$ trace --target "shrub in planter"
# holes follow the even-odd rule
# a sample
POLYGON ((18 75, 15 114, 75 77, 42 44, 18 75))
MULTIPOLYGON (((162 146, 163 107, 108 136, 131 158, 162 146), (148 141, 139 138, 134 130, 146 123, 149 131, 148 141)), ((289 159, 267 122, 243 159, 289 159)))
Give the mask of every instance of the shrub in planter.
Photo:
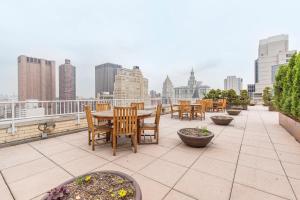
POLYGON ((271 103, 272 98, 271 89, 270 87, 265 87, 263 91, 263 100, 264 106, 269 106, 271 103))
POLYGON ((274 101, 277 109, 282 113, 279 118, 280 120, 280 124, 292 134, 296 138, 300 138, 299 126, 300 118, 300 85, 300 53, 295 53, 292 57, 287 65, 281 65, 276 75, 274 86, 274 101), (285 123, 284 121, 289 121, 289 123, 285 123))
POLYGON ((247 110, 247 106, 248 106, 250 102, 250 98, 248 94, 247 90, 241 90, 240 93, 240 98, 239 96, 240 102, 239 102, 241 106, 242 104, 243 109, 246 110, 247 110))
POLYGON ((229 125, 233 119, 232 117, 226 116, 212 116, 211 118, 214 123, 218 125, 229 125))
POLYGON ((276 111, 276 107, 274 105, 274 101, 270 101, 268 108, 269 111, 276 111))
POLYGON ((114 171, 98 171, 74 178, 51 190, 48 193, 42 200, 92 200, 96 199, 119 200, 142 200, 142 196, 140 188, 136 181, 130 176, 120 172, 114 171))

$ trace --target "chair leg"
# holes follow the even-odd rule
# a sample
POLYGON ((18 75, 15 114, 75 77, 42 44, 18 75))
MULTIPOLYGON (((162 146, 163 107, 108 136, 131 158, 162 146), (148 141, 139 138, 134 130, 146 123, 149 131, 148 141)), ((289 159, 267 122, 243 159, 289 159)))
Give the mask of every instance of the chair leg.
POLYGON ((113 135, 112 139, 113 138, 112 146, 113 152, 113 156, 117 155, 116 154, 116 143, 117 137, 113 135))
POLYGON ((156 144, 160 143, 159 142, 159 130, 157 128, 156 133, 156 144))
POLYGON ((95 135, 92 131, 92 151, 96 150, 95 149, 95 135))
POLYGON ((137 153, 137 134, 133 134, 135 135, 132 135, 131 139, 134 147, 134 153, 137 153))
POLYGON ((88 144, 91 145, 91 133, 88 129, 88 144))

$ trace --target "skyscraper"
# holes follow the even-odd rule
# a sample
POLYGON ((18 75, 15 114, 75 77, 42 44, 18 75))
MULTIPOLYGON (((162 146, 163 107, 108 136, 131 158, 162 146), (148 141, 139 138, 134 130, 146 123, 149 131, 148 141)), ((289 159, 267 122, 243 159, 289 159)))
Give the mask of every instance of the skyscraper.
POLYGON ((65 58, 65 63, 59 66, 59 99, 62 100, 75 100, 76 98, 76 70, 75 66, 71 65, 71 64, 70 60, 66 59, 65 58))
POLYGON ((174 88, 172 83, 169 77, 170 76, 167 76, 163 84, 162 93, 162 99, 163 103, 166 103, 164 104, 168 103, 168 98, 172 98, 170 99, 174 98, 174 88))
POLYGON ((280 65, 287 63, 291 57, 296 51, 289 51, 289 44, 288 35, 282 35, 278 35, 263 39, 259 41, 258 57, 255 61, 255 92, 254 96, 257 100, 262 99, 262 94, 265 87, 273 87, 273 83, 275 75, 280 65))
POLYGON ((55 61, 45 60, 45 59, 29 57, 22 55, 18 57, 18 97, 20 101, 31 99, 44 100, 53 100, 56 98, 55 75, 55 61))
POLYGON ((138 66, 134 66, 133 69, 129 69, 123 68, 119 69, 115 78, 114 89, 113 95, 114 99, 139 99, 145 101, 145 99, 149 98, 148 91, 148 79, 144 78, 143 74, 138 66))
POLYGON ((240 94, 240 90, 244 89, 243 88, 243 79, 241 78, 239 78, 235 76, 226 76, 228 77, 224 79, 224 90, 228 90, 233 89, 238 95, 240 94))
POLYGON ((112 95, 114 90, 114 87, 115 77, 117 73, 118 69, 122 68, 122 66, 120 65, 109 63, 105 63, 95 67, 95 95, 96 97, 105 93, 112 95))

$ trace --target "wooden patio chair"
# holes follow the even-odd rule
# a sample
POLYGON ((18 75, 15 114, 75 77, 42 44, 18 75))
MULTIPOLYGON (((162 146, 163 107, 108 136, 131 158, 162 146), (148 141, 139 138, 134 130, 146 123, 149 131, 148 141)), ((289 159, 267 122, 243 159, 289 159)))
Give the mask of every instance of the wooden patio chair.
POLYGON ((191 102, 189 101, 182 100, 178 102, 180 102, 180 109, 179 116, 181 120, 183 119, 183 115, 187 115, 191 121, 193 113, 191 106, 190 107, 191 102))
POLYGON ((196 118, 197 118, 197 114, 200 114, 200 118, 201 120, 205 119, 205 108, 206 110, 205 106, 206 104, 204 100, 196 100, 196 104, 200 104, 200 106, 194 106, 194 110, 193 113, 196 118))
POLYGON ((91 112, 91 107, 87 105, 84 108, 86 115, 87 122, 88 126, 88 144, 91 145, 92 145, 92 150, 95 151, 96 135, 98 135, 98 140, 104 140, 104 138, 107 142, 112 130, 113 129, 109 126, 105 124, 106 125, 94 125, 93 118, 91 112), (100 138, 101 135, 105 135, 105 137, 100 138))
POLYGON ((112 140, 113 140, 112 144, 113 152, 113 156, 115 156, 116 155, 117 141, 118 136, 124 135, 127 136, 131 136, 132 146, 133 144, 135 154, 137 151, 137 130, 138 126, 137 113, 137 108, 135 107, 114 107, 113 114, 113 125, 114 123, 113 129, 113 133, 112 140))
POLYGON ((139 110, 144 110, 144 102, 140 102, 136 103, 138 102, 133 102, 132 104, 131 102, 131 107, 136 107, 138 111, 139 110))
POLYGON ((146 142, 142 144, 158 144, 159 140, 159 128, 160 118, 162 106, 162 104, 158 104, 156 110, 155 119, 154 123, 143 123, 141 124, 140 129, 142 133, 141 138, 143 135, 144 139, 145 142, 146 138, 146 137, 150 137, 151 142, 147 143, 146 142), (147 134, 143 132, 146 130, 153 130, 154 132, 154 134, 147 134), (152 135, 156 141, 154 142, 152 142, 152 135))
POLYGON ((222 112, 226 112, 225 111, 227 104, 227 100, 225 99, 220 99, 219 102, 217 109, 218 111, 221 110, 222 112))
POLYGON ((179 113, 180 110, 179 110, 178 106, 173 106, 171 98, 169 98, 169 100, 171 111, 171 118, 175 117, 174 116, 174 113, 179 113))
POLYGON ((209 111, 213 111, 213 99, 206 99, 205 101, 206 103, 205 108, 206 106, 206 111, 208 112, 209 111))
POLYGON ((96 110, 97 112, 106 111, 111 109, 111 107, 109 103, 97 103, 96 106, 96 110))

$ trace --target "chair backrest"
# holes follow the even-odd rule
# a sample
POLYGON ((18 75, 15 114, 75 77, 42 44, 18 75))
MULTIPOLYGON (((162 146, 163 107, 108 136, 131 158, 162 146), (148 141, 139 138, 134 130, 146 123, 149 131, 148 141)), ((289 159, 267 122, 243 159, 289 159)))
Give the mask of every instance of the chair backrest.
POLYGON ((126 134, 132 134, 137 133, 137 108, 135 107, 114 107, 113 114, 113 122, 114 126, 113 130, 115 135, 126 134))
POLYGON ((190 106, 191 102, 189 101, 183 100, 181 100, 179 101, 180 105, 180 110, 182 111, 186 111, 190 110, 190 106))
POLYGON ((226 108, 227 106, 227 100, 225 99, 223 99, 223 108, 226 108))
POLYGON ((211 99, 206 99, 206 107, 208 108, 212 108, 213 106, 213 100, 211 99))
POLYGON ((91 112, 91 107, 89 105, 85 105, 87 106, 84 106, 84 108, 86 115, 87 122, 88 126, 88 130, 90 131, 94 131, 94 125, 91 112))
POLYGON ((96 106, 96 111, 98 112, 110 110, 110 104, 108 103, 97 103, 96 106))
POLYGON ((140 102, 136 103, 138 102, 133 102, 132 104, 131 102, 131 107, 136 107, 138 111, 139 110, 144 110, 144 102, 140 102))
POLYGON ((197 99, 196 102, 196 104, 202 104, 203 100, 199 99, 197 99))
POLYGON ((162 106, 162 104, 158 104, 156 109, 155 124, 158 126, 160 122, 160 118, 162 106))

